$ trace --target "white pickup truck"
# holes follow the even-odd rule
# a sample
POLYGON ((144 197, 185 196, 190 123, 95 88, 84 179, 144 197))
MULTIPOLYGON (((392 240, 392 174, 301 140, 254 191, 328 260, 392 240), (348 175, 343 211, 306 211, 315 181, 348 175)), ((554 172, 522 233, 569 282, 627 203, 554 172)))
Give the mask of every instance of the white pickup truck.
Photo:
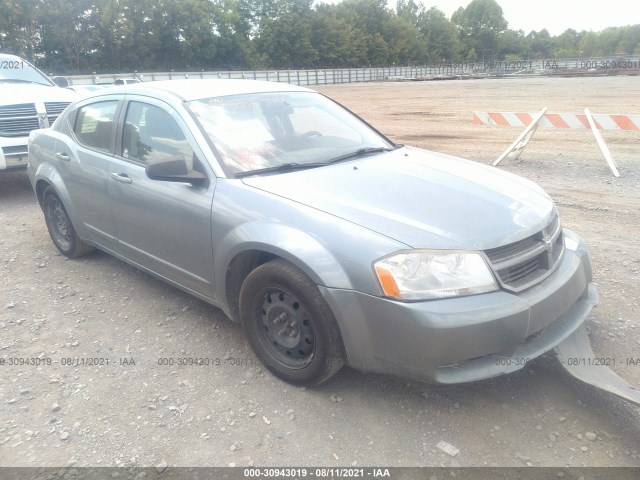
POLYGON ((31 64, 18 56, 0 53, 0 173, 10 171, 26 169, 28 158, 27 141, 30 132, 35 129, 49 127, 66 107, 77 97, 77 93, 65 88, 61 88, 31 64))

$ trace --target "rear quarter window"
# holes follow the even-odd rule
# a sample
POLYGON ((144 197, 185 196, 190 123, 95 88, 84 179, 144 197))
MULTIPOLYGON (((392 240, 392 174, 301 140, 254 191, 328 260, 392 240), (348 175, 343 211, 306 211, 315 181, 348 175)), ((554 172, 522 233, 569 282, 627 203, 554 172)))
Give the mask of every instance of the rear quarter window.
POLYGON ((74 133, 79 143, 87 147, 103 151, 110 151, 112 143, 115 114, 117 109, 118 101, 103 101, 83 106, 78 109, 75 115, 74 129, 74 133))

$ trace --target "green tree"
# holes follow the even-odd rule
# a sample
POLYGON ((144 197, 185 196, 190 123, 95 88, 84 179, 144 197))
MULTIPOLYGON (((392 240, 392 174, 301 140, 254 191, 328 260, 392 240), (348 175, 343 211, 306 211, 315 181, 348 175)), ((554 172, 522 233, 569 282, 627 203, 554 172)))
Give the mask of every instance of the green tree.
POLYGON ((260 23, 259 34, 255 39, 256 51, 258 55, 257 66, 271 67, 280 69, 291 68, 313 68, 317 63, 318 55, 312 44, 311 36, 313 20, 313 13, 311 9, 311 2, 306 0, 280 0, 275 11, 275 16, 262 18, 260 23))
POLYGON ((251 67, 314 68, 402 65, 427 62, 513 58, 591 57, 640 54, 640 25, 611 28, 598 32, 580 32, 570 29, 553 38, 546 30, 525 34, 521 31, 511 31, 496 0, 472 0, 467 7, 458 9, 449 21, 438 8, 427 9, 417 0, 398 0, 395 10, 389 8, 386 0, 343 0, 339 3, 313 5, 312 0, 0 0, 0 50, 22 55, 49 71, 58 73, 175 70, 243 69, 251 67))
POLYGON ((214 34, 217 18, 215 5, 207 0, 164 0, 160 2, 153 0, 96 0, 95 19, 96 24, 95 35, 101 48, 95 53, 94 64, 98 71, 105 69, 108 64, 117 71, 152 70, 176 70, 209 69, 215 66, 216 54, 216 38, 214 34))
POLYGON ((419 30, 425 41, 425 58, 427 63, 438 63, 444 61, 455 61, 459 60, 462 49, 462 45, 458 37, 458 33, 454 24, 446 18, 445 13, 434 6, 428 10, 420 14, 418 24, 419 30))
POLYGON ((226 69, 243 68, 249 68, 254 54, 254 47, 252 43, 253 31, 258 26, 254 24, 254 20, 247 0, 220 0, 212 3, 214 11, 215 24, 213 29, 217 51, 216 60, 216 68, 226 69))
POLYGON ((311 33, 311 43, 317 54, 317 68, 341 68, 361 66, 367 64, 367 38, 361 30, 356 28, 347 21, 338 17, 333 6, 325 5, 320 5, 316 8, 311 33))
POLYGON ((577 49, 579 56, 596 56, 600 54, 598 34, 594 32, 586 32, 582 37, 577 45, 577 49))
POLYGON ((522 30, 515 31, 510 29, 508 29, 501 34, 498 40, 498 46, 497 57, 501 59, 512 59, 516 60, 529 57, 531 52, 529 43, 522 30))
POLYGON ((579 49, 578 45, 583 35, 572 29, 568 29, 557 37, 553 38, 553 56, 556 58, 570 58, 579 56, 579 49))
POLYGON ((539 32, 532 31, 526 37, 532 57, 539 59, 549 58, 552 56, 553 46, 552 38, 547 30, 545 28, 539 32))
POLYGON ((35 54, 37 50, 39 27, 36 8, 38 4, 38 0, 0 0, 0 50, 7 53, 14 53, 35 61, 35 54))
POLYGON ((364 37, 367 50, 364 66, 381 66, 395 64, 405 64, 424 61, 425 49, 424 41, 416 27, 412 22, 411 9, 416 9, 416 5, 405 4, 400 6, 401 10, 405 7, 405 14, 401 17, 388 8, 385 0, 345 0, 336 6, 336 14, 361 32, 364 37))
POLYGON ((415 26, 411 24, 404 19, 395 15, 390 14, 386 22, 385 33, 386 31, 386 41, 389 51, 389 59, 392 64, 408 65, 415 63, 422 63, 426 54, 426 46, 423 38, 415 26))
POLYGON ((460 7, 452 16, 452 22, 458 26, 461 39, 466 49, 467 59, 487 59, 494 58, 498 51, 499 38, 507 28, 508 24, 504 17, 502 9, 495 0, 472 0, 466 8, 460 7))
POLYGON ((640 54, 640 25, 635 25, 633 26, 623 27, 624 33, 623 37, 621 40, 620 48, 625 54, 630 55, 636 55, 640 54))
POLYGON ((47 69, 61 73, 67 71, 76 72, 88 70, 88 57, 96 47, 92 37, 93 21, 91 13, 94 8, 93 0, 44 0, 38 5, 37 14, 40 30, 39 53, 45 57, 47 69))
POLYGON ((203 0, 163 0, 165 11, 157 19, 156 27, 160 41, 161 63, 162 68, 187 70, 198 69, 210 69, 216 66, 216 46, 213 31, 216 23, 215 10, 210 2, 203 0))
POLYGON ((620 28, 621 32, 620 39, 618 43, 617 53, 628 55, 633 55, 639 53, 640 47, 640 25, 632 25, 634 26, 622 27, 620 28))
POLYGON ((385 37, 386 35, 385 29, 387 17, 392 13, 387 8, 385 0, 345 0, 336 5, 336 13, 357 29, 360 30, 365 38, 366 52, 365 60, 363 66, 375 66, 388 65, 391 63, 389 46, 385 37))
POLYGON ((97 72, 121 69, 120 54, 122 50, 121 43, 124 18, 118 0, 96 0, 93 13, 94 33, 93 40, 99 47, 91 55, 90 63, 93 70, 97 72))
MULTIPOLYGON (((582 32, 578 35, 577 46, 579 56, 600 56, 623 55, 632 55, 638 53, 640 42, 640 25, 620 27, 608 28, 600 32, 582 32)), ((565 44, 569 44, 570 40, 565 38, 565 44)))
POLYGON ((396 12, 397 16, 403 19, 413 25, 417 27, 418 26, 421 15, 423 15, 425 10, 424 5, 420 4, 419 5, 413 0, 398 0, 396 7, 396 12))

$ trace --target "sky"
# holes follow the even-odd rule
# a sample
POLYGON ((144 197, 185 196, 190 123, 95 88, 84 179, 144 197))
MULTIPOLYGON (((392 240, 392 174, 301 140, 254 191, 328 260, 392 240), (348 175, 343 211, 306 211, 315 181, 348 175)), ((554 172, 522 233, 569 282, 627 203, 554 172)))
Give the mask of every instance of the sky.
MULTIPOLYGON (((531 30, 539 31, 546 28, 552 36, 559 35, 569 28, 579 31, 585 30, 600 31, 608 27, 622 26, 640 24, 640 6, 636 0, 496 0, 503 10, 504 16, 512 30, 523 30, 527 35, 531 30)), ((445 13, 447 18, 451 18, 451 14, 460 7, 466 7, 472 0, 416 0, 416 3, 421 3, 427 8, 436 7, 445 13)))

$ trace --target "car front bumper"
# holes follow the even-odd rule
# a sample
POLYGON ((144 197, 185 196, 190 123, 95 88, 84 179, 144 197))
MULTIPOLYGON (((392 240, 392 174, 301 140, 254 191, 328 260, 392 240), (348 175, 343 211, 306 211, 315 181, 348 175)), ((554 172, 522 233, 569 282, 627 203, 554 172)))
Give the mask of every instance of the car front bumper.
POLYGON ((584 322, 592 309, 598 302, 597 290, 591 282, 591 266, 586 248, 580 238, 572 232, 565 230, 565 252, 563 260, 554 273, 537 285, 517 294, 501 291, 479 295, 409 303, 372 296, 355 291, 321 287, 321 291, 334 312, 341 331, 349 364, 360 370, 392 374, 424 381, 439 383, 457 383, 485 379, 521 369, 532 359, 552 349, 575 332, 584 322))
POLYGON ((27 167, 28 159, 27 137, 4 138, 0 138, 0 171, 9 171, 22 170, 27 167))

